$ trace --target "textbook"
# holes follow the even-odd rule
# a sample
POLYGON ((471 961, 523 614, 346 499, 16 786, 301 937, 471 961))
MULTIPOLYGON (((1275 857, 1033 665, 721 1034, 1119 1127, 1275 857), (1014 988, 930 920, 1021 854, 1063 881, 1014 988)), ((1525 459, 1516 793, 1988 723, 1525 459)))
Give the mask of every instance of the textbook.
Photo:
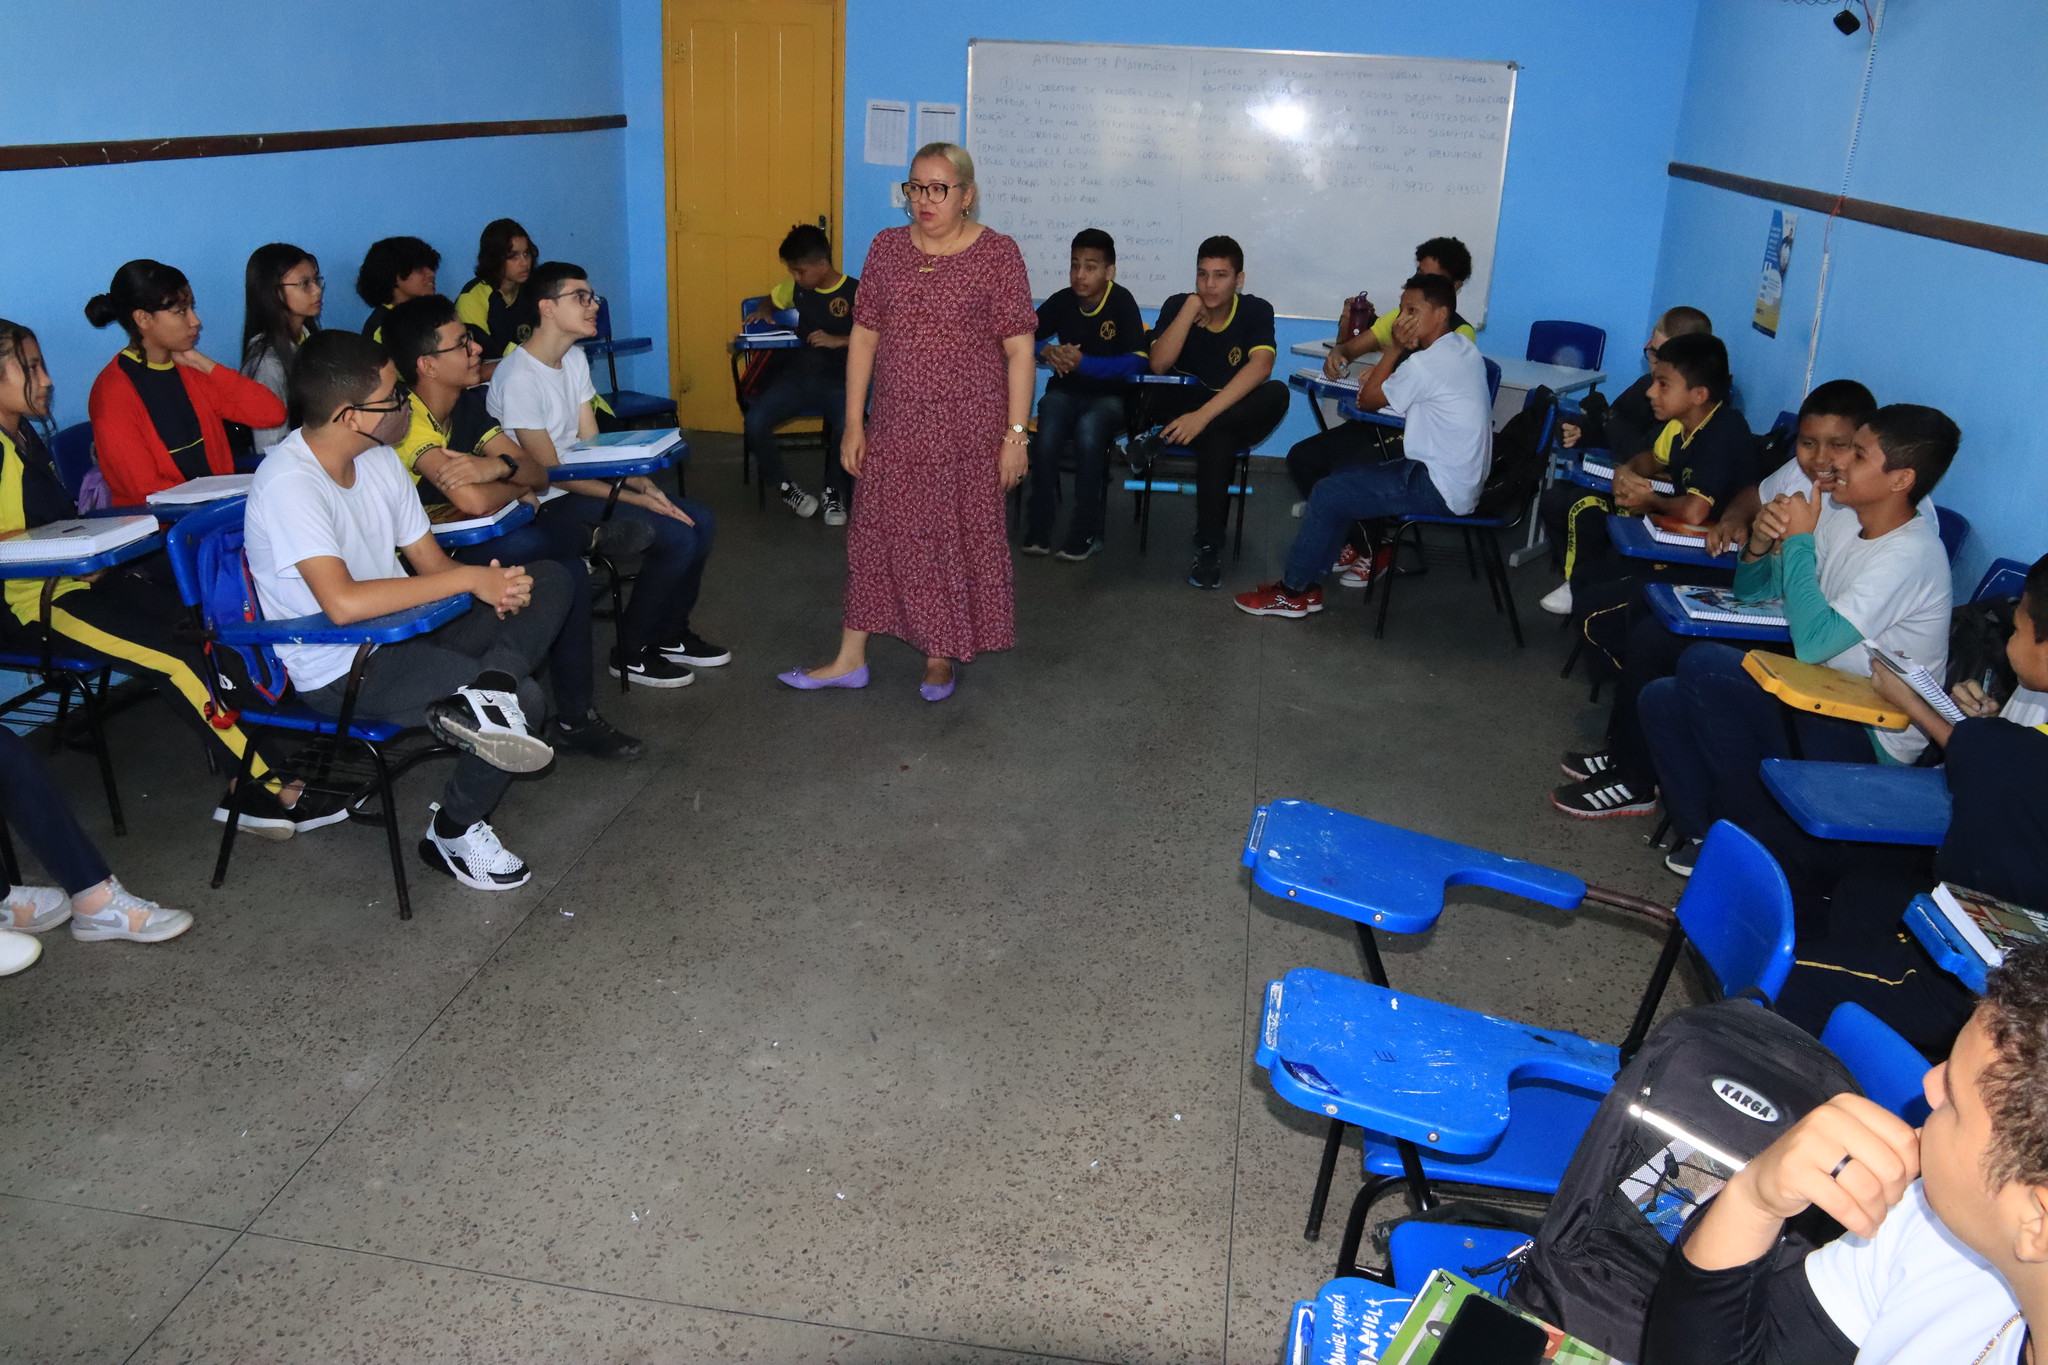
POLYGON ((428 520, 436 533, 462 531, 482 528, 502 522, 520 503, 515 499, 489 514, 478 516, 468 516, 452 505, 447 503, 433 504, 427 508, 428 520))
POLYGON ((235 474, 203 476, 147 495, 146 502, 155 505, 197 504, 246 496, 249 492, 255 476, 252 472, 235 474))
POLYGON ((1507 1311, 1541 1329, 1546 1338, 1539 1359, 1552 1365, 1618 1365, 1615 1358, 1486 1292, 1446 1270, 1438 1269, 1426 1281, 1387 1347, 1378 1357, 1379 1365, 1429 1365, 1464 1304, 1476 1299, 1507 1311))
POLYGON ((752 340, 784 340, 797 341, 801 339, 794 330, 780 327, 766 327, 749 324, 740 335, 752 340))
POLYGON ((1307 384, 1318 384, 1331 388, 1347 390, 1355 393, 1359 386, 1359 379, 1356 375, 1332 379, 1319 367, 1304 367, 1295 371, 1295 377, 1307 384))
POLYGON ((1866 644, 1866 649, 1874 666, 1881 666, 1902 678, 1944 719, 1955 725, 1966 719, 1965 714, 1942 688, 1939 682, 1923 667, 1901 653, 1866 644))
MULTIPOLYGON (((1610 483, 1614 480, 1617 466, 1607 460, 1582 456, 1580 460, 1580 469, 1586 475, 1606 480, 1610 483)), ((1666 479, 1652 478, 1651 484, 1654 491, 1663 496, 1676 496, 1676 485, 1666 479)))
POLYGON ((19 563, 46 560, 75 560, 103 553, 146 537, 158 529, 157 518, 146 515, 130 515, 118 517, 67 519, 0 535, 0 562, 19 563))
POLYGON ((625 430, 599 434, 588 441, 580 441, 559 451, 558 458, 562 464, 602 462, 659 456, 679 444, 681 439, 679 428, 650 430, 625 430))
POLYGON ((1730 589, 1698 586, 1674 586, 1673 593, 1680 607, 1690 619, 1744 625, 1788 627, 1781 600, 1773 599, 1760 602, 1750 602, 1740 599, 1730 589))
POLYGON ((2048 916, 1970 889, 1942 881, 1929 897, 1957 932, 1988 966, 1998 966, 2011 948, 2048 941, 2048 916))
POLYGON ((1743 667, 1763 688, 1789 705, 1819 714, 1842 718, 1883 729, 1902 730, 1911 722, 1903 712, 1893 708, 1876 693, 1867 678, 1762 650, 1751 650, 1744 656, 1743 667))
POLYGON ((1648 531, 1653 539, 1666 544, 1697 547, 1703 546, 1708 531, 1707 527, 1686 523, 1666 515, 1653 515, 1648 520, 1648 531))

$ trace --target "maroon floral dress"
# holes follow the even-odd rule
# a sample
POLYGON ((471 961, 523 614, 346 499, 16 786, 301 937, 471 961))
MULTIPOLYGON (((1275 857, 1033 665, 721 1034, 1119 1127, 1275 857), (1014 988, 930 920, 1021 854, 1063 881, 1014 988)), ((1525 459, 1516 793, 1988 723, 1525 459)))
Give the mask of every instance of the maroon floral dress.
POLYGON ((878 233, 862 268, 854 321, 878 333, 865 454, 848 529, 848 573, 844 625, 849 629, 898 636, 928 656, 970 660, 980 651, 1009 648, 1016 641, 1011 566, 998 464, 1008 417, 1005 339, 1035 333, 1037 323, 1024 262, 1014 240, 988 229, 957 255, 928 258, 914 248, 907 225, 878 233))

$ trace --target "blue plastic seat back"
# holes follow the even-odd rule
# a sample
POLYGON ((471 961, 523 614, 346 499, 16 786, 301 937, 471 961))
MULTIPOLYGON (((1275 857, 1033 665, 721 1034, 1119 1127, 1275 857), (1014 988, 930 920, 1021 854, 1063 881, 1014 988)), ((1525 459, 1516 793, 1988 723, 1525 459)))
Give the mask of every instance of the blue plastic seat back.
POLYGON ((1530 1245, 1533 1240, 1528 1234, 1508 1230, 1412 1220, 1399 1223, 1389 1235, 1390 1261, 1398 1291, 1411 1295, 1419 1293, 1436 1269, 1446 1270, 1497 1296, 1505 1293, 1503 1281, 1510 1267, 1503 1263, 1507 1257, 1530 1245))
POLYGON ((1500 365, 1491 358, 1482 356, 1488 383, 1489 403, 1497 400, 1502 381, 1502 371, 1500 365))
POLYGON ((1711 828, 1675 912, 1689 940, 1708 966, 1724 994, 1732 996, 1752 989, 1774 1001, 1793 967, 1794 925, 1792 899, 1787 880, 1773 857, 1753 836, 1724 820, 1711 828))
POLYGON ((1788 410, 1780 410, 1769 431, 1782 431, 1796 434, 1798 423, 1798 416, 1796 412, 1788 410))
POLYGON ((613 335, 610 312, 610 304, 608 299, 601 298, 598 307, 595 339, 601 342, 611 340, 613 335))
MULTIPOLYGON (((204 625, 210 630, 220 623, 262 620, 261 607, 247 569, 244 553, 243 501, 235 501, 188 516, 173 525, 166 539, 182 600, 198 609, 204 625)), ((290 686, 285 668, 269 646, 232 646, 215 641, 208 648, 238 656, 251 684, 267 700, 275 704, 286 696, 290 686)))
POLYGON ((1999 558, 1992 563, 1972 595, 1971 601, 1976 602, 1999 597, 2017 597, 2022 594, 2029 566, 2015 559, 1999 558))
POLYGON ((1970 524, 1967 518, 1947 507, 1937 505, 1936 514, 1940 537, 1949 561, 1953 563, 1969 533, 1970 524))
MULTIPOLYGON (((773 314, 775 325, 794 329, 800 319, 797 312, 794 308, 775 310, 773 314)), ((747 297, 741 300, 740 309, 743 321, 753 313, 756 308, 769 301, 769 295, 747 297)))
POLYGON ((1581 323, 1557 320, 1538 320, 1531 325, 1525 356, 1530 361, 1582 369, 1598 369, 1603 361, 1606 336, 1604 329, 1581 323))
POLYGON ((1846 1066, 1867 1097, 1916 1127, 1923 1123, 1929 1112, 1922 1081, 1930 1066, 1924 1057, 1904 1038, 1861 1005, 1847 1002, 1834 1008, 1819 1039, 1846 1066))
POLYGON ((72 498, 77 499, 84 479, 96 466, 91 422, 80 422, 57 431, 49 444, 50 453, 61 481, 72 498))

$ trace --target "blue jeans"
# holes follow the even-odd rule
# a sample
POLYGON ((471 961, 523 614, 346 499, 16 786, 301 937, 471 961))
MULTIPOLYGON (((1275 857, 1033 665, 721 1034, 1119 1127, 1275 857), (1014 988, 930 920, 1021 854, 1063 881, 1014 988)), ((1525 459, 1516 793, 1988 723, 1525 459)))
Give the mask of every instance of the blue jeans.
MULTIPOLYGON (((675 504, 693 519, 694 526, 622 501, 613 510, 615 520, 643 522, 653 530, 654 541, 642 555, 639 571, 616 631, 621 656, 630 661, 651 646, 675 643, 688 628, 715 535, 715 522, 709 509, 692 500, 677 497, 675 504)), ((604 521, 605 499, 573 494, 544 504, 535 524, 564 520, 587 533, 604 521)))
POLYGON ((1638 717, 1674 829, 1685 838, 1702 838, 1716 819, 1727 819, 1758 838, 1778 860, 1796 887, 1832 863, 1824 844, 1799 830, 1763 784, 1759 766, 1766 757, 1791 757, 1830 762, 1876 762, 1878 757, 1868 732, 1861 724, 1793 709, 1759 686, 1742 667, 1743 650, 1704 640, 1683 651, 1673 675, 1650 682, 1639 694, 1638 717))
POLYGON ((1038 429, 1030 451, 1030 484, 1024 540, 1026 544, 1050 545, 1060 478, 1060 454, 1070 439, 1076 455, 1075 504, 1067 540, 1074 545, 1101 536, 1104 519, 1104 488, 1108 445, 1126 417, 1121 393, 1094 393, 1049 387, 1038 404, 1038 429))
POLYGON ((1377 464, 1362 464, 1339 468, 1315 484, 1303 513, 1303 523, 1288 553, 1283 574, 1284 586, 1297 591, 1316 585, 1334 562, 1352 521, 1389 517, 1453 515, 1434 485, 1423 462, 1405 458, 1377 464))
POLYGON ((13 827, 31 852, 67 894, 75 895, 106 880, 111 874, 101 853, 80 825, 60 791, 52 783, 27 741, 6 727, 0 725, 0 820, 13 827))
POLYGON ((559 562, 569 577, 569 602, 563 624, 548 653, 549 667, 558 715, 576 724, 593 711, 594 699, 592 634, 593 628, 589 571, 583 560, 591 541, 590 530, 566 518, 538 519, 494 540, 456 549, 451 556, 468 565, 528 565, 547 560, 559 562))
POLYGON ((776 427, 806 413, 821 415, 824 427, 824 486, 849 497, 852 480, 839 461, 841 431, 844 423, 845 391, 844 371, 828 372, 807 364, 797 364, 775 378, 749 402, 743 419, 745 443, 756 461, 763 487, 772 491, 788 479, 776 427))

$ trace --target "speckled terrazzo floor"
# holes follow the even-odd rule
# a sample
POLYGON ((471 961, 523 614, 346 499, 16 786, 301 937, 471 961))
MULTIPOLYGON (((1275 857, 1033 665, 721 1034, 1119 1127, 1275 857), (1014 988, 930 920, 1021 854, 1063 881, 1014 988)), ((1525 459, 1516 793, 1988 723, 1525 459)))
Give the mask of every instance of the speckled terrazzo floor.
MULTIPOLYGON (((1161 499, 1151 556, 1140 559, 1118 495, 1108 553, 1083 565, 1018 560, 1022 649, 974 664, 951 702, 923 705, 908 650, 879 644, 867 692, 795 695, 771 674, 828 651, 835 629, 839 533, 753 508, 730 437, 700 440, 691 491, 719 511, 723 531, 698 626, 739 655, 686 691, 604 699, 614 720, 652 742, 647 760, 621 768, 565 759, 545 781, 516 785, 497 825, 537 871, 522 891, 486 897, 417 870, 415 921, 397 921, 378 833, 346 825, 279 846, 244 840, 227 887, 209 891, 215 787, 157 702, 116 721, 131 833, 112 839, 89 757, 60 755, 54 768, 130 883, 201 918, 173 945, 84 945, 53 935, 41 964, 0 984, 0 1361, 1272 1361, 1290 1304, 1327 1279, 1335 1247, 1300 1238, 1321 1131, 1273 1096, 1250 1056, 1262 983, 1296 964, 1357 971, 1349 925, 1252 892, 1235 855, 1255 802, 1303 795, 1669 898, 1679 886, 1639 843, 1647 822, 1568 823, 1543 804, 1557 752, 1595 734, 1604 712, 1557 674, 1564 638, 1533 608, 1549 570, 1516 571, 1531 647, 1519 653, 1460 564, 1405 581, 1386 642, 1352 592, 1307 623, 1249 618, 1179 582, 1191 498, 1161 499)), ((1462 900, 1435 934, 1386 947, 1396 984, 1457 1002, 1619 1037, 1656 945, 1644 929, 1594 913, 1569 918, 1488 896, 1462 900)), ((1269 576, 1295 525, 1278 468, 1263 474, 1234 591, 1269 576)), ((416 812, 439 779, 421 774, 400 795, 416 812)))

